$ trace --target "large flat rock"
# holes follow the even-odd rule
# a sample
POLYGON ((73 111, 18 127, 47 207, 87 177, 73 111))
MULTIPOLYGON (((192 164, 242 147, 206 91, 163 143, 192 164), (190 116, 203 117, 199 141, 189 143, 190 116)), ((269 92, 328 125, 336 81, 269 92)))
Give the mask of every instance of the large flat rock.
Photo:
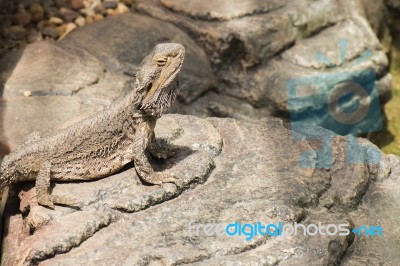
MULTIPOLYGON (((187 31, 205 51, 209 57, 218 80, 217 92, 222 98, 216 97, 207 105, 201 99, 194 103, 200 115, 206 116, 211 113, 215 116, 253 118, 256 112, 275 116, 301 113, 305 110, 309 110, 313 113, 323 110, 327 105, 327 101, 304 101, 294 105, 290 100, 287 81, 318 77, 317 86, 326 88, 319 95, 325 95, 343 80, 334 78, 345 72, 347 81, 355 81, 360 72, 372 70, 377 84, 374 89, 376 93, 370 95, 373 100, 380 100, 383 105, 390 97, 391 84, 385 81, 391 78, 388 74, 387 43, 390 38, 384 19, 387 11, 382 0, 373 2, 360 0, 344 1, 331 0, 315 1, 310 0, 292 1, 248 1, 244 2, 234 1, 215 1, 206 4, 193 0, 174 1, 162 0, 139 0, 136 9, 153 17, 170 22, 187 31), (237 98, 248 104, 255 110, 250 112, 235 103, 237 98), (223 106, 227 102, 237 108, 214 108, 216 102, 223 106), (382 47, 377 35, 385 42, 382 47), (227 101, 223 96, 228 96, 231 100, 227 101)), ((314 122, 321 125, 327 122, 325 118, 314 122)), ((190 113, 193 105, 182 107, 190 113)))
POLYGON ((258 265, 339 265, 342 261, 354 266, 365 261, 366 254, 375 263, 398 263, 399 235, 394 218, 400 209, 399 202, 395 200, 399 188, 398 175, 399 159, 381 154, 380 162, 370 164, 371 148, 377 151, 372 144, 362 141, 364 150, 347 144, 348 140, 323 129, 305 124, 293 125, 296 131, 292 131, 289 125, 278 119, 273 118, 247 122, 231 119, 202 119, 189 116, 165 115, 159 121, 156 128, 157 135, 170 140, 181 151, 164 162, 153 162, 157 169, 169 168, 183 180, 180 185, 144 186, 132 168, 128 167, 118 174, 92 182, 57 183, 52 190, 54 194, 78 197, 82 204, 82 211, 59 206, 53 211, 37 205, 31 199, 34 193, 31 184, 24 184, 21 191, 16 190, 8 207, 5 220, 8 225, 4 240, 3 265, 27 264, 52 265, 72 265, 76 264, 95 265, 117 264, 142 265, 157 264, 170 265, 195 263, 199 265, 224 265, 235 262, 258 265), (267 223, 338 224, 347 224, 350 229, 363 225, 380 225, 384 227, 385 240, 359 235, 330 235, 273 237, 257 235, 250 239, 246 236, 208 235, 195 226, 202 224, 228 224, 236 222, 242 223, 267 223), (322 138, 332 138, 331 150, 321 150, 317 142, 300 137, 305 130, 313 130, 315 136, 322 138), (317 167, 319 162, 331 153, 332 165, 324 168, 317 167), (352 153, 363 163, 350 163, 347 154, 352 153), (304 167, 301 161, 307 151, 309 167, 304 167), (20 212, 14 209, 19 205, 20 212))

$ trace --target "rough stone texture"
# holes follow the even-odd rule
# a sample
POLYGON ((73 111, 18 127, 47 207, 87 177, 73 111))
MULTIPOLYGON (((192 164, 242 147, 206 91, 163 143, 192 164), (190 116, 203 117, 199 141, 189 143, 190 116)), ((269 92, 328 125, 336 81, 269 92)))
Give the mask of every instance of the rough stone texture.
POLYGON ((144 16, 132 14, 124 14, 119 16, 109 18, 75 31, 66 37, 61 43, 61 47, 79 47, 84 49, 96 57, 106 65, 108 71, 121 73, 125 71, 135 73, 135 68, 142 59, 154 45, 164 42, 177 42, 183 44, 186 49, 185 61, 181 73, 181 88, 179 100, 187 103, 191 102, 214 86, 215 82, 212 71, 205 53, 182 31, 170 24, 144 16), (125 29, 123 30, 114 30, 117 28, 125 29))
MULTIPOLYGON (((17 193, 12 197, 5 221, 9 226, 5 236, 3 265, 14 265, 18 263, 47 265, 102 264, 134 265, 153 264, 173 265, 196 262, 200 265, 224 265, 236 262, 258 265, 337 265, 344 261, 348 265, 360 265, 361 262, 399 264, 396 252, 400 247, 397 217, 400 207, 397 200, 399 185, 399 161, 397 157, 383 155, 379 164, 349 164, 346 160, 346 138, 335 136, 328 131, 305 124, 296 124, 296 132, 291 131, 289 125, 275 118, 247 122, 231 119, 210 118, 206 120, 189 116, 167 115, 158 120, 156 134, 171 141, 171 145, 180 146, 180 151, 173 158, 154 164, 178 174, 184 181, 180 188, 170 183, 159 186, 143 186, 132 167, 118 174, 92 182, 57 183, 51 193, 61 195, 79 195, 83 209, 79 211, 65 207, 58 207, 52 211, 37 205, 31 199, 34 194, 31 184, 24 184, 19 195, 21 213, 11 212, 18 204, 17 193), (261 221, 265 224, 278 222, 311 224, 347 223, 351 228, 355 226, 379 224, 384 228, 385 237, 347 236, 309 236, 267 237, 257 236, 247 242, 244 236, 209 236, 188 232, 188 224, 192 220, 194 224, 219 223, 227 224, 236 221, 243 223, 254 223, 261 221), (316 167, 318 158, 324 158, 328 151, 320 152, 317 143, 305 139, 301 141, 292 136, 310 129, 323 138, 334 137, 332 167, 325 169, 316 167), (312 168, 301 168, 299 159, 304 151, 310 152, 312 168)), ((371 155, 367 149, 357 155, 360 160, 367 160, 371 155)))
MULTIPOLYGON (((349 1, 326 0, 320 1, 305 0, 292 2, 279 2, 256 0, 239 3, 245 5, 239 13, 234 11, 235 5, 239 5, 238 1, 224 8, 224 1, 209 3, 187 0, 177 1, 139 0, 136 9, 143 13, 172 23, 189 32, 205 50, 210 59, 219 82, 217 89, 217 93, 231 98, 231 105, 235 104, 234 98, 239 99, 249 104, 257 112, 273 115, 291 112, 296 112, 304 107, 314 110, 321 107, 321 101, 318 106, 313 102, 304 103, 308 106, 297 106, 292 110, 288 110, 288 103, 286 82, 291 79, 318 75, 322 77, 321 85, 327 83, 327 89, 331 89, 335 82, 330 81, 328 76, 348 71, 350 80, 355 79, 357 71, 365 71, 370 68, 377 71, 377 79, 391 79, 388 75, 388 61, 385 54, 387 50, 382 48, 375 33, 384 38, 385 25, 369 10, 375 6, 379 6, 381 11, 376 11, 381 17, 386 11, 381 0, 374 4, 359 0, 349 1), (348 46, 344 57, 341 53, 339 46, 342 39, 347 39, 348 46), (329 60, 317 60, 317 53, 325 55, 329 60), (362 53, 367 51, 371 54, 365 58, 361 57, 362 53), (370 18, 373 31, 366 18, 370 18), (360 61, 363 63, 355 67, 360 61)), ((253 118, 250 111, 233 108, 227 112, 223 111, 215 115, 221 116, 253 118)), ((390 97, 390 82, 388 86, 377 87, 384 101, 390 97)), ((202 115, 206 115, 214 107, 200 104, 199 109, 203 109, 202 115)), ((227 101, 221 99, 221 105, 227 101)))
POLYGON ((103 107, 96 105, 83 103, 79 97, 48 96, 42 97, 37 96, 27 97, 20 97, 14 97, 0 100, 0 126, 1 142, 8 145, 11 150, 15 150, 25 137, 33 131, 38 131, 43 135, 49 131, 73 118, 89 112, 94 112, 99 110, 103 107))
POLYGON ((104 67, 100 61, 88 53, 77 47, 72 53, 49 42, 41 42, 30 45, 22 51, 11 53, 0 61, 1 68, 3 89, 3 97, 22 96, 24 91, 28 90, 32 92, 32 95, 72 95, 85 87, 95 83, 104 77, 104 67), (10 62, 14 62, 13 66, 11 66, 10 62))
POLYGON ((356 238, 354 244, 348 251, 343 261, 343 265, 363 265, 361 264, 376 265, 382 264, 394 265, 399 264, 400 260, 399 255, 400 223, 397 218, 400 214, 399 202, 400 194, 399 188, 400 184, 399 158, 394 156, 390 157, 392 167, 390 178, 378 183, 373 183, 364 197, 361 204, 358 209, 350 213, 351 218, 355 224, 375 224, 388 229, 384 231, 384 237, 372 237, 364 238, 360 237, 356 238))
POLYGON ((160 0, 166 7, 171 9, 176 12, 182 12, 194 18, 209 20, 227 20, 253 14, 270 12, 272 10, 277 9, 285 5, 287 1, 262 1, 256 0, 242 1, 238 0, 230 1, 229 3, 223 0, 215 0, 212 5, 205 2, 199 2, 188 0, 180 0, 176 1, 170 0, 160 0))
MULTIPOLYGON (((21 184, 12 191, 6 214, 2 261, 4 265, 26 264, 57 265, 161 264, 172 265, 191 263, 202 265, 250 264, 259 265, 399 265, 398 253, 400 249, 399 214, 399 158, 382 154, 379 166, 367 162, 373 155, 369 149, 351 150, 362 163, 350 164, 346 158, 348 138, 334 136, 329 130, 298 123, 294 128, 278 119, 271 118, 246 122, 232 119, 202 118, 169 114, 158 121, 155 135, 169 140, 181 149, 174 157, 164 161, 151 161, 158 171, 168 168, 183 180, 181 185, 144 186, 130 164, 116 175, 91 182, 56 183, 51 193, 80 198, 83 210, 57 206, 55 212, 37 205, 32 183, 21 184), (348 236, 302 236, 279 238, 258 236, 249 242, 243 237, 209 237, 187 233, 189 221, 208 223, 255 222, 348 223, 351 227, 380 224, 384 229, 384 237, 348 236), (332 164, 320 169, 317 164, 329 157, 329 150, 320 149, 323 142, 332 139, 332 164), (304 151, 308 156, 309 168, 301 167, 304 151)), ((153 17, 131 14, 108 18, 76 30, 58 43, 37 43, 5 57, 0 63, 3 99, 0 106, 0 153, 6 153, 9 145, 12 151, 33 129, 44 133, 69 119, 101 109, 126 93, 138 63, 156 43, 168 41, 181 42, 187 48, 187 54, 182 72, 182 91, 172 111, 190 115, 229 117, 245 120, 263 118, 269 115, 287 116, 286 80, 311 76, 334 76, 345 72, 351 80, 357 72, 372 68, 377 74, 377 88, 383 103, 390 97, 391 78, 387 71, 388 62, 380 42, 384 39, 381 1, 370 2, 362 0, 342 1, 331 0, 271 1, 215 1, 211 4, 199 1, 137 0, 137 10, 153 17), (342 54, 338 44, 347 38, 346 54, 342 54), (324 54, 327 60, 317 60, 317 53, 324 54), (364 61, 362 55, 369 50, 369 55, 364 61)), ((321 107, 321 101, 307 101, 296 106, 298 111, 321 107)), ((326 78, 323 83, 332 86, 340 80, 326 78)))

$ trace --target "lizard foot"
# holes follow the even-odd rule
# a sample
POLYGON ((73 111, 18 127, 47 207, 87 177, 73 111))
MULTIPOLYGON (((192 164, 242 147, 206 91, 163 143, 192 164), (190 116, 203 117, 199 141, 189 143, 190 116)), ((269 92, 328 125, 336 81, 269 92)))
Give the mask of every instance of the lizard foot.
POLYGON ((80 206, 79 202, 75 199, 66 197, 63 197, 55 195, 39 195, 37 199, 39 205, 40 205, 53 209, 55 208, 55 204, 60 205, 64 205, 74 207, 80 207, 80 206))
POLYGON ((181 180, 174 175, 168 172, 156 172, 143 179, 148 183, 156 185, 160 185, 163 183, 174 183, 175 185, 179 185, 179 181, 181 180))
POLYGON ((165 159, 173 157, 176 153, 177 155, 177 150, 175 149, 164 149, 162 150, 152 151, 151 153, 155 158, 160 159, 165 159))

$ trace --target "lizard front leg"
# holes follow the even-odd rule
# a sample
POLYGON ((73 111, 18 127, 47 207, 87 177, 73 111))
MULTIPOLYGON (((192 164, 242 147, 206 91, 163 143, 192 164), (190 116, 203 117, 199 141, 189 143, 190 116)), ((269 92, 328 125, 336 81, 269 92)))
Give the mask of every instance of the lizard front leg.
POLYGON ((63 205, 73 206, 75 207, 79 206, 78 202, 74 199, 55 195, 50 195, 49 192, 50 188, 51 170, 51 163, 47 161, 40 166, 41 167, 37 176, 35 186, 37 197, 38 204, 54 209, 54 204, 63 205))
POLYGON ((152 156, 153 156, 159 159, 165 159, 171 157, 175 154, 175 151, 171 149, 168 147, 162 147, 156 142, 154 131, 151 135, 150 141, 149 144, 149 150, 152 156))
POLYGON ((172 174, 166 171, 160 172, 155 172, 149 162, 145 155, 145 151, 153 135, 153 131, 147 123, 142 123, 137 129, 133 137, 133 142, 134 162, 135 168, 139 176, 146 182, 152 184, 172 183, 176 183, 179 179, 172 174))

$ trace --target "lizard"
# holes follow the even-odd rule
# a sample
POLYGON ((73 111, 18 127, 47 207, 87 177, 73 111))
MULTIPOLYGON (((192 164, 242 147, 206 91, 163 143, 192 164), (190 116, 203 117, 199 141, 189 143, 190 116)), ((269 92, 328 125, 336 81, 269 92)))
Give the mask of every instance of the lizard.
POLYGON ((132 90, 124 97, 109 107, 66 128, 56 131, 43 139, 37 132, 32 133, 15 151, 5 156, 0 163, 0 192, 15 183, 27 181, 35 181, 36 198, 39 205, 54 209, 55 205, 79 206, 78 201, 74 199, 50 194, 50 181, 78 181, 98 179, 108 176, 118 171, 125 165, 133 161, 136 172, 141 179, 149 184, 158 185, 164 183, 175 183, 180 179, 166 171, 154 171, 146 156, 145 151, 158 158, 165 158, 170 156, 172 151, 161 149, 155 140, 154 128, 157 120, 175 101, 179 87, 179 74, 184 60, 185 50, 183 45, 176 43, 163 43, 155 46, 151 53, 143 59, 137 70, 134 81, 131 85, 132 90))

